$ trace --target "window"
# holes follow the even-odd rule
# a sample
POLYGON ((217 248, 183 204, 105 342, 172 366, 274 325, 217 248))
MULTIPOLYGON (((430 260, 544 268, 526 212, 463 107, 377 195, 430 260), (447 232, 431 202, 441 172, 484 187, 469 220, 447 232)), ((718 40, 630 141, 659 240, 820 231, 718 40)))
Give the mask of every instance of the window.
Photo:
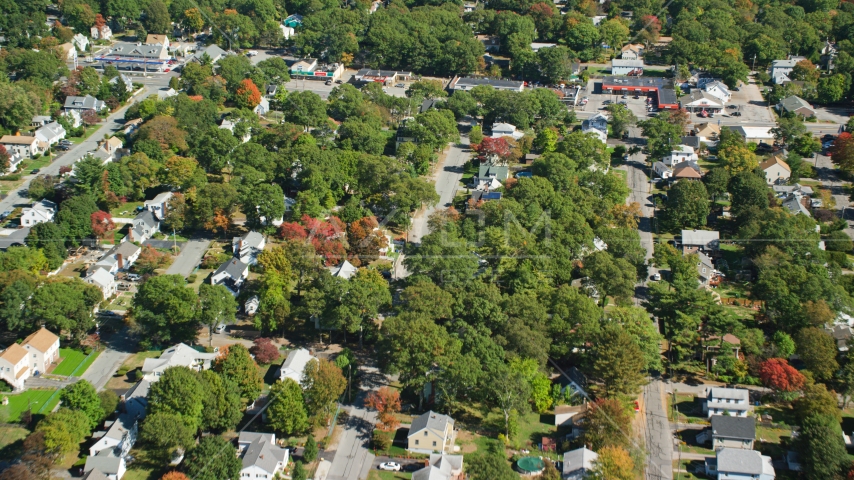
POLYGON ((415 445, 419 445, 419 440, 416 439, 415 441, 415 445))
POLYGON ((426 430, 424 433, 424 436, 427 436, 428 434, 428 433, 426 430))
POLYGON ((34 359, 35 357, 36 359, 36 354, 35 353, 32 355, 34 359))
POLYGON ((435 441, 432 442, 433 447, 437 446, 437 442, 435 441))

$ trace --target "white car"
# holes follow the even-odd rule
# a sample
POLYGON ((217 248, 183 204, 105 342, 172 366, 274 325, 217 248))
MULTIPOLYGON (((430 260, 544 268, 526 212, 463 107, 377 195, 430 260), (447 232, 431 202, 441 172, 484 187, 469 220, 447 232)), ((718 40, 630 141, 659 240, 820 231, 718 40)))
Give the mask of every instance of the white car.
POLYGON ((381 464, 377 467, 381 470, 392 471, 400 471, 401 467, 401 465, 397 463, 393 462, 386 462, 381 464))
POLYGON ((662 278, 660 273, 657 272, 652 275, 652 280, 655 281, 660 281, 661 279, 662 278))
POLYGON ((221 323, 216 326, 215 331, 220 334, 225 332, 226 328, 226 325, 223 323, 221 323))
POLYGON ((247 52, 247 55, 251 57, 254 56, 258 55, 258 52, 253 50, 251 50, 247 52))

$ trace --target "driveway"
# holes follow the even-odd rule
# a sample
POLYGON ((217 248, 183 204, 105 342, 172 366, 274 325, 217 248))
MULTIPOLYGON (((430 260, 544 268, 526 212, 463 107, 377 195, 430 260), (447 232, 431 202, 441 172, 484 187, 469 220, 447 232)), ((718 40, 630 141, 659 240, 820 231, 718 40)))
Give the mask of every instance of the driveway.
POLYGON ((211 241, 210 239, 193 239, 186 242, 183 248, 170 267, 166 270, 166 274, 177 274, 188 277, 199 264, 211 241))
POLYGON ((333 461, 326 479, 331 480, 361 480, 366 478, 374 463, 374 456, 369 449, 373 430, 376 423, 376 412, 368 410, 364 405, 365 397, 372 391, 380 387, 385 382, 385 378, 375 367, 361 367, 363 379, 353 407, 341 407, 349 410, 349 416, 344 430, 340 437, 333 461))
POLYGON ((134 350, 135 342, 127 328, 125 328, 119 332, 104 337, 102 340, 106 348, 90 366, 82 376, 83 379, 89 381, 97 390, 101 390, 122 364, 130 355, 134 350))

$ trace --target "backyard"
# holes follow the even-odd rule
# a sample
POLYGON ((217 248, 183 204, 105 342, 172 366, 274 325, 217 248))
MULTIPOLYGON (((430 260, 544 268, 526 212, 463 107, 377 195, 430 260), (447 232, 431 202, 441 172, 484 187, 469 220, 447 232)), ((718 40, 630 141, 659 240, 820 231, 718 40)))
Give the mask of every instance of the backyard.
POLYGON ((60 357, 62 360, 56 368, 50 373, 55 375, 72 376, 79 376, 83 374, 99 355, 101 351, 94 351, 88 356, 78 350, 66 348, 60 348, 60 357))
POLYGON ((106 388, 116 390, 125 390, 130 388, 136 383, 136 379, 130 379, 128 374, 141 367, 147 358, 159 358, 161 351, 158 350, 141 352, 131 355, 122 365, 111 379, 107 383, 106 388))
POLYGON ((9 405, 0 407, 7 422, 15 422, 19 421, 22 413, 30 408, 33 414, 37 413, 46 414, 52 411, 55 406, 59 403, 59 396, 54 394, 58 390, 33 389, 29 389, 21 393, 4 395, 9 399, 9 405))

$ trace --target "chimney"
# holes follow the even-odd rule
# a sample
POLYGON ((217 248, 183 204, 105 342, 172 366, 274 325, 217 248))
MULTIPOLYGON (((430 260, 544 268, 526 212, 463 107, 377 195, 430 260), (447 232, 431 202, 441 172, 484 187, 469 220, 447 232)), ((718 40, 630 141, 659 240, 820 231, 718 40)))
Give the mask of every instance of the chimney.
POLYGON ((118 268, 121 269, 125 268, 124 267, 123 262, 123 256, 121 253, 117 253, 116 256, 118 264, 118 268))

